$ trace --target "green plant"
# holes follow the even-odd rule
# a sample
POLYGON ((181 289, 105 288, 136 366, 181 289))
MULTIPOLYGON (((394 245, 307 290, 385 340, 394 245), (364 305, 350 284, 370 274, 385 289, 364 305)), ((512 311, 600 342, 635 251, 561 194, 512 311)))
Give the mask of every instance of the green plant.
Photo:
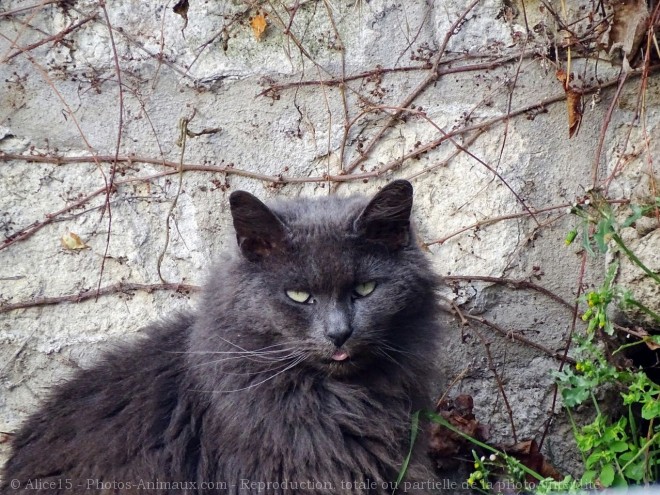
MULTIPOLYGON (((581 318, 587 323, 585 335, 576 337, 574 354, 578 361, 574 369, 566 368, 556 374, 564 404, 569 411, 591 399, 597 416, 591 423, 578 427, 571 416, 576 442, 584 460, 584 472, 581 483, 595 483, 603 487, 645 483, 657 480, 660 467, 660 386, 649 379, 644 370, 617 368, 610 359, 625 348, 646 343, 656 343, 660 340, 658 336, 645 335, 641 340, 620 346, 608 356, 602 342, 612 342, 611 336, 615 335, 615 327, 609 316, 610 304, 617 304, 621 307, 636 307, 660 323, 660 316, 633 297, 631 291, 613 284, 619 265, 615 261, 609 265, 602 286, 598 289, 587 293, 582 299, 587 308, 581 318), (597 394, 606 384, 620 389, 621 405, 627 407, 627 414, 615 419, 607 416, 600 409, 597 394), (644 425, 636 420, 638 413, 644 425)), ((610 205, 596 192, 591 192, 588 199, 572 208, 572 212, 582 220, 582 240, 584 248, 593 255, 597 251, 605 253, 611 244, 655 282, 660 284, 660 276, 649 269, 626 245, 620 234, 621 229, 630 226, 648 212, 652 211, 660 205, 660 198, 656 198, 655 203, 647 206, 631 206, 632 213, 622 222, 618 222, 610 205)), ((569 245, 577 236, 577 228, 565 238, 569 245)))
MULTIPOLYGON (((651 380, 643 370, 625 368, 615 365, 613 357, 626 348, 637 345, 660 345, 660 335, 638 334, 638 340, 618 346, 612 353, 606 352, 605 342, 612 344, 615 340, 616 327, 610 317, 610 305, 616 304, 623 308, 636 307, 660 323, 660 315, 635 299, 630 290, 618 286, 614 283, 618 268, 618 262, 610 262, 601 287, 587 293, 579 299, 587 306, 581 318, 586 324, 584 334, 575 335, 572 353, 577 362, 574 368, 567 367, 554 374, 572 425, 577 446, 582 455, 584 467, 580 480, 568 475, 561 480, 544 477, 527 467, 517 459, 464 433, 438 414, 420 411, 413 415, 410 451, 399 475, 397 486, 404 477, 417 433, 420 417, 434 422, 467 439, 483 452, 489 452, 488 457, 479 455, 473 449, 474 469, 467 481, 468 486, 482 493, 493 493, 496 486, 491 482, 494 475, 522 484, 526 491, 541 495, 559 492, 572 494, 583 493, 588 489, 654 482, 660 477, 660 386, 651 380), (617 390, 621 399, 620 406, 625 413, 614 418, 602 412, 598 394, 606 387, 617 390), (591 401, 596 417, 589 423, 581 426, 577 425, 570 411, 591 401)), ((654 204, 646 206, 631 206, 632 213, 622 222, 618 222, 611 207, 598 192, 590 192, 588 198, 570 210, 581 219, 582 243, 589 254, 605 253, 611 244, 654 281, 660 285, 660 277, 649 269, 625 244, 620 234, 621 229, 630 226, 643 215, 660 207, 660 198, 656 198, 654 204)), ((575 228, 568 233, 565 241, 568 246, 578 237, 580 228, 575 228)))

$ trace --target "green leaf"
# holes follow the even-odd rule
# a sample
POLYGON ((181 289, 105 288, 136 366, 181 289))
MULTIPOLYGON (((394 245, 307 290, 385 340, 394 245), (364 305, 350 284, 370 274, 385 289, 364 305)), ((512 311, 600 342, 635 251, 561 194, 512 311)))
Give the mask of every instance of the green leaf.
POLYGON ((599 462, 602 457, 602 453, 600 452, 593 452, 586 460, 585 465, 588 469, 592 467, 599 462))
POLYGON ((574 407, 582 403, 589 398, 589 390, 585 388, 577 387, 579 388, 563 388, 561 392, 564 404, 568 407, 574 407))
POLYGON ((642 408, 641 413, 642 417, 647 420, 650 420, 654 418, 660 417, 660 400, 654 400, 652 399, 644 404, 642 408))
POLYGON ((633 213, 625 219, 622 225, 623 228, 629 227, 631 225, 635 222, 640 218, 641 218, 646 208, 643 208, 638 205, 631 205, 630 208, 633 213))
POLYGON ((396 485, 398 486, 404 478, 411 458, 414 446, 419 430, 419 423, 420 411, 416 411, 411 418, 411 423, 410 446, 409 451, 404 461, 400 471, 397 478, 396 485))
POLYGON ((645 472, 645 462, 643 458, 641 460, 628 466, 624 471, 625 476, 628 478, 638 482, 642 480, 644 476, 645 472))
POLYGON ((619 474, 615 474, 614 480, 611 486, 614 488, 624 488, 628 486, 628 484, 625 478, 619 474))
POLYGON ((627 442, 623 441, 615 441, 609 445, 610 450, 614 452, 619 453, 627 451, 629 448, 627 442))
POLYGON ((615 474, 613 466, 610 464, 606 464, 601 470, 599 477, 600 483, 605 487, 611 486, 614 480, 614 474, 615 474))
POLYGON ((580 481, 581 485, 592 485, 597 475, 598 474, 596 470, 589 470, 585 471, 580 481))
POLYGON ((620 463, 624 464, 634 457, 635 454, 638 449, 636 447, 634 451, 628 451, 620 455, 618 459, 619 459, 620 463))
POLYGON ((612 231, 612 220, 608 218, 603 218, 597 223, 596 231, 593 236, 597 246, 602 253, 607 253, 607 244, 609 240, 608 236, 612 231))

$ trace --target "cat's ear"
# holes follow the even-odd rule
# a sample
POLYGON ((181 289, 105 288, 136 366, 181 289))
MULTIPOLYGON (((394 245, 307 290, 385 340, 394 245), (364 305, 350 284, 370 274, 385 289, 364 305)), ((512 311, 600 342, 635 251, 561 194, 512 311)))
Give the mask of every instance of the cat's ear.
POLYGON ((250 193, 243 191, 235 191, 230 195, 229 202, 238 244, 243 255, 250 261, 257 261, 265 258, 278 251, 282 250, 285 244, 286 228, 280 219, 262 202, 250 193))
POLYGON ((356 220, 354 224, 355 231, 367 241, 384 245, 390 251, 396 251, 409 245, 411 239, 410 224, 410 216, 413 198, 413 190, 411 184, 404 180, 397 180, 384 187, 375 195, 356 220))

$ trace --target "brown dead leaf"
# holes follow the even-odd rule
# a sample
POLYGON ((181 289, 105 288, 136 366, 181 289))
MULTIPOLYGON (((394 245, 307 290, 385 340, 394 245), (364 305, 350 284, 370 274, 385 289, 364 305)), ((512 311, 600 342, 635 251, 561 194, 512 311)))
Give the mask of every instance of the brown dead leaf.
POLYGON ((644 339, 644 341, 646 345, 650 350, 655 351, 660 349, 660 345, 656 342, 660 342, 659 336, 657 334, 646 339, 644 339))
MULTIPOLYGON (((563 478, 559 472, 550 464, 546 460, 539 450, 538 445, 535 440, 523 440, 511 446, 497 446, 498 449, 517 459, 527 467, 546 478, 550 477, 558 481, 563 478)), ((532 482, 537 481, 528 475, 528 481, 532 482)))
POLYGON ((614 12, 605 45, 610 56, 614 56, 619 51, 621 55, 621 59, 625 58, 627 61, 631 61, 638 51, 646 33, 647 23, 649 18, 648 3, 646 0, 617 0, 610 2, 614 12))
POLYGON ((250 19, 250 25, 252 29, 254 35, 257 41, 261 41, 268 25, 265 15, 260 13, 256 15, 250 19))
POLYGON ((182 28, 184 31, 187 26, 188 20, 189 0, 180 0, 174 5, 173 9, 174 13, 180 15, 184 20, 184 25, 182 28))
POLYGON ((570 83, 570 79, 564 70, 560 69, 556 73, 557 79, 561 82, 566 93, 567 112, 569 127, 569 139, 578 134, 583 114, 582 111, 582 92, 579 90, 572 87, 570 83))
MULTIPOLYGON (((431 436, 429 444, 429 455, 435 462, 438 469, 451 469, 457 467, 459 457, 471 457, 472 444, 468 440, 438 424, 433 424, 431 428, 431 436)), ((453 399, 444 399, 436 405, 436 412, 459 430, 472 437, 482 441, 486 439, 487 435, 486 428, 477 421, 473 412, 473 398, 468 395, 460 395, 453 399)))
POLYGON ((63 235, 60 239, 61 244, 63 248, 70 250, 77 250, 84 249, 88 247, 81 239, 78 235, 72 232, 63 235))

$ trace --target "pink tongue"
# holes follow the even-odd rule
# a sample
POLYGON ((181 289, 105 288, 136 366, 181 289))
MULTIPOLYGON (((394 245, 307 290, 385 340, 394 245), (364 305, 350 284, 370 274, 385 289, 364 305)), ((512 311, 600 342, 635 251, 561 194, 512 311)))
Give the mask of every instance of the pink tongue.
POLYGON ((332 359, 336 361, 343 361, 347 359, 349 357, 347 352, 339 350, 336 350, 332 356, 332 359))

